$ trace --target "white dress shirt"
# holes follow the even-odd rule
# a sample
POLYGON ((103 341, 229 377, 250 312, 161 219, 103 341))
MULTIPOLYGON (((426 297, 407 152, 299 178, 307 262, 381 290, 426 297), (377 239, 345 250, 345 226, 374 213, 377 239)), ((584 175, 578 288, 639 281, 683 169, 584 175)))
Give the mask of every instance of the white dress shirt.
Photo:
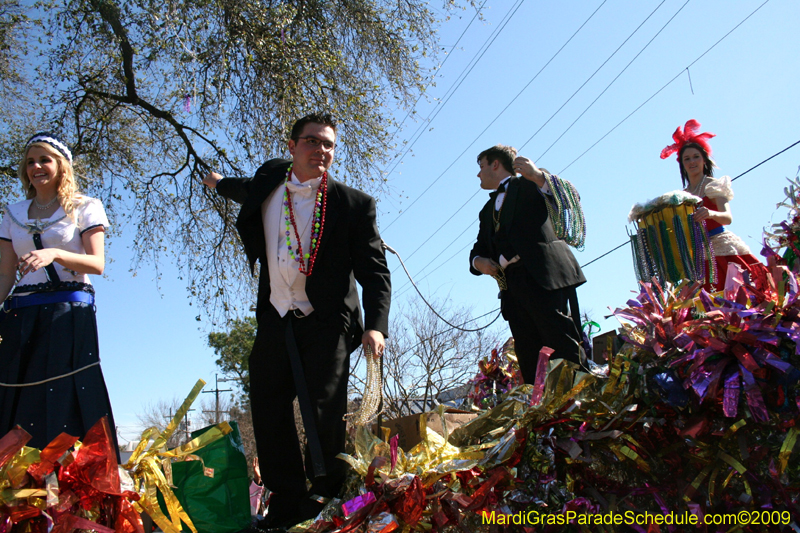
MULTIPOLYGON (((305 292, 306 276, 298 270, 299 263, 290 257, 287 242, 285 212, 283 203, 286 184, 280 184, 262 204, 262 215, 267 252, 267 264, 270 280, 270 302, 282 317, 292 309, 298 309, 307 316, 314 310, 305 292)), ((293 173, 289 185, 297 231, 300 235, 303 253, 310 253, 311 228, 317 191, 321 183, 321 178, 311 179, 301 184, 293 173)), ((292 250, 297 257, 298 251, 294 229, 290 223, 289 228, 292 250)), ((305 265, 308 261, 303 259, 305 265)))

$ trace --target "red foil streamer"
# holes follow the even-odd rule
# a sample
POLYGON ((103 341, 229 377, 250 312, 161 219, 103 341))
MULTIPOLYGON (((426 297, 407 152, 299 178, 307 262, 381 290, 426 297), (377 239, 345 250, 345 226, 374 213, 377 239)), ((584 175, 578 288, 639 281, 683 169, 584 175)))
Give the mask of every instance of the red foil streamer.
POLYGON ((32 437, 20 427, 17 426, 0 439, 0 467, 3 467, 17 452, 23 448, 32 437))
POLYGON ((45 476, 53 472, 56 461, 78 441, 78 437, 71 436, 65 433, 61 433, 40 452, 40 462, 31 465, 28 469, 28 473, 32 475, 38 482, 42 482, 45 476))
POLYGON ((90 429, 83 441, 82 445, 74 455, 74 461, 60 471, 59 482, 71 488, 80 496, 83 507, 87 509, 100 503, 104 495, 121 495, 119 474, 116 453, 112 444, 111 434, 107 419, 103 417, 90 429))
POLYGON ((406 490, 399 502, 392 505, 395 514, 407 524, 413 526, 417 524, 421 518, 426 505, 425 490, 419 477, 415 477, 406 490))

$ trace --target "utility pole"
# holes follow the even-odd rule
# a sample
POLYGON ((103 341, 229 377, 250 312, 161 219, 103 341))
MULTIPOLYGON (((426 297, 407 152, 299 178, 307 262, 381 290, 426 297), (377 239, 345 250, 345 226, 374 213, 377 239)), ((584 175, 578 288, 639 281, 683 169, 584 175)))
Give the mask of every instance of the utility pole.
MULTIPOLYGON (((232 392, 232 389, 220 390, 218 387, 219 382, 223 382, 232 381, 229 379, 219 379, 217 374, 215 372, 215 389, 201 392, 206 393, 215 393, 215 410, 213 411, 215 414, 215 425, 220 423, 220 405, 219 392, 232 392)), ((221 411, 227 413, 229 411, 221 411)), ((210 411, 202 411, 205 412, 212 412, 210 411)))
MULTIPOLYGON (((190 438, 189 428, 190 422, 188 418, 188 412, 196 410, 191 408, 187 410, 184 416, 184 422, 185 442, 189 442, 190 438)), ((170 412, 168 417, 164 417, 171 421, 175 415, 175 414, 170 407, 170 412)))

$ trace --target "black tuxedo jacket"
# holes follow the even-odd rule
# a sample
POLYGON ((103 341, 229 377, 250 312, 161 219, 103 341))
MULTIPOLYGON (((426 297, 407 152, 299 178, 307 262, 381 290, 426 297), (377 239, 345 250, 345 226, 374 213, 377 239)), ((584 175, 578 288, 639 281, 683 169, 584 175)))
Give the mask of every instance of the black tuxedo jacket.
MULTIPOLYGON (((306 281, 306 293, 312 306, 322 321, 340 312, 357 343, 364 328, 377 330, 387 336, 391 293, 390 274, 382 248, 376 222, 376 208, 374 199, 368 195, 329 178, 325 223, 313 271, 306 281), (355 280, 362 286, 365 318, 362 322, 355 280)), ((220 195, 242 204, 236 225, 252 271, 257 260, 261 262, 257 308, 259 321, 270 306, 270 287, 266 253, 266 243, 261 208, 263 202, 276 187, 285 180, 290 160, 272 159, 260 167, 252 179, 226 178, 218 182, 217 190, 220 195)))
POLYGON ((520 257, 522 263, 537 283, 542 287, 549 290, 578 286, 586 281, 580 267, 566 242, 557 238, 548 214, 545 198, 535 183, 524 178, 512 177, 507 183, 505 197, 499 220, 500 226, 497 237, 494 230, 494 195, 483 207, 479 216, 480 225, 477 240, 470 254, 470 271, 476 275, 482 274, 472 266, 472 259, 477 256, 498 260, 499 253, 494 254, 496 239, 509 243, 520 257))

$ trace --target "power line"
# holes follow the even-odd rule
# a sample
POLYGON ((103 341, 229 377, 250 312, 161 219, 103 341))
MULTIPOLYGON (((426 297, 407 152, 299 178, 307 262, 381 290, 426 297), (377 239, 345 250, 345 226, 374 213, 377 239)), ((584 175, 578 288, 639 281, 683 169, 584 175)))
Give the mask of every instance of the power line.
MULTIPOLYGON (((785 148, 758 163, 749 169, 739 174, 730 180, 733 181, 745 175, 785 152, 794 147, 800 144, 800 139, 785 148)), ((615 251, 630 244, 631 242, 627 241, 620 244, 608 251, 582 265, 581 268, 584 268, 601 259, 609 255, 615 251)), ((420 280, 424 279, 450 261, 464 250, 466 246, 449 258, 441 263, 438 267, 421 278, 420 280)), ((424 298, 406 269, 406 273, 414 287, 429 307, 431 306, 424 298)), ((400 260, 400 257, 394 250, 389 250, 396 254, 400 260)), ((397 295, 397 297, 401 296, 406 292, 404 292, 397 295)), ((465 230, 461 235, 467 231, 465 230)), ((401 259, 401 265, 403 264, 401 259)), ((401 289, 405 287, 404 285, 401 289)))
MULTIPOLYGON (((591 146, 583 153, 560 172, 561 174, 574 163, 600 142, 637 111, 656 96, 682 74, 684 69, 682 69, 680 73, 655 93, 618 124, 591 146)), ((702 54, 686 67, 686 70, 695 64, 726 38, 764 6, 770 1, 766 0, 761 5, 752 12, 744 19, 721 38, 702 54)), ((427 302, 409 273, 396 251, 388 247, 387 247, 391 252, 398 256, 402 265, 412 284, 420 296, 426 304, 436 315, 438 317, 446 323, 452 328, 456 329, 460 329, 464 331, 477 331, 475 330, 465 330, 448 322, 427 302)), ((792 148, 800 144, 800 139, 790 145, 755 165, 749 169, 732 178, 733 181, 749 173, 767 162, 780 155, 792 148)), ((582 268, 584 268, 599 260, 600 259, 609 255, 615 251, 629 244, 629 242, 624 242, 619 245, 604 253, 583 265, 582 268)), ((464 249, 460 250, 437 267, 437 269, 439 268, 451 260, 464 249)), ((477 328, 477 330, 483 329, 495 322, 500 315, 500 314, 491 322, 482 328, 477 328)), ((436 334, 437 335, 442 334, 450 330, 444 330, 436 334)), ((477 318, 490 314, 495 311, 489 312, 477 318)), ((413 349, 424 341, 422 341, 414 347, 404 353, 413 349)), ((422 269, 422 270, 431 264, 431 262, 422 269)), ((432 271, 424 277, 433 273, 432 271)), ((464 323, 465 324, 473 320, 471 320, 464 323)), ((635 60, 638 54, 634 59, 635 60)), ((683 9, 682 5, 681 9, 683 9)), ((659 32, 663 30, 663 28, 659 32)))
MULTIPOLYGON (((544 70, 563 50, 586 25, 603 6, 607 2, 604 0, 576 30, 516 95, 451 163, 414 201, 383 230, 384 232, 417 202, 434 184, 442 178, 445 174, 481 137, 523 93, 544 70)), ((666 0, 662 0, 656 7, 616 49, 550 117, 524 144, 528 144, 574 97, 616 54, 660 8, 666 0)), ((415 249, 406 259, 410 259, 418 251, 468 204, 477 193, 471 197, 460 207, 432 234, 415 249)), ((615 81, 663 30, 666 25, 656 34, 634 58, 617 76, 615 81)), ((667 23, 671 22, 690 0, 688 0, 667 23)), ((598 98, 608 89, 608 86, 598 98)))
MULTIPOLYGON (((397 356, 398 358, 415 349, 424 343, 436 337, 448 332, 453 328, 446 328, 441 331, 434 334, 426 338, 421 340, 416 344, 412 347, 406 350, 397 356)), ((500 311, 500 307, 495 309, 477 317, 467 320, 459 325, 462 326, 475 321, 496 312, 500 311)), ((491 322, 482 328, 483 329, 489 326, 493 323, 499 318, 500 314, 498 313, 498 316, 491 322)))
MULTIPOLYGON (((537 162, 572 128, 607 91, 628 68, 649 46, 678 15, 691 0, 687 0, 678 10, 647 43, 616 76, 606 87, 584 110, 566 129, 537 159, 537 162)), ((521 150, 533 137, 520 147, 521 150)))
POLYGON ((561 174, 586 154, 632 116, 681 76, 683 75, 684 71, 695 64, 738 28, 743 24, 765 5, 771 0, 766 0, 746 17, 686 67, 682 68, 680 72, 635 109, 621 121, 599 139, 557 174, 561 174))
POLYGON ((523 147, 533 140, 536 136, 582 89, 587 84, 591 81, 594 77, 619 51, 638 31, 655 13, 664 3, 667 0, 663 0, 656 7, 622 43, 617 48, 573 93, 532 135, 520 148, 523 147))
POLYGON ((608 0, 604 0, 601 4, 567 40, 559 49, 518 93, 493 119, 481 132, 448 166, 437 178, 430 183, 428 187, 413 200, 411 204, 396 217, 383 231, 387 230, 402 216, 424 195, 432 188, 435 183, 439 181, 478 140, 521 95, 543 71, 560 53, 584 27, 608 0))
MULTIPOLYGON (((431 81, 419 95, 410 108, 414 109, 424 93, 428 90, 433 83, 438 73, 447 61, 462 39, 475 20, 479 15, 487 0, 484 0, 469 23, 462 32, 455 43, 451 48, 451 53, 448 53, 443 61, 438 66, 431 77, 431 81)), ((395 131, 393 136, 400 132, 405 122, 411 114, 411 110, 409 110, 395 131)))
MULTIPOLYGON (((475 196, 483 190, 479 189, 455 212, 441 225, 433 233, 429 234, 425 240, 406 258, 409 259, 426 244, 449 222, 454 218, 456 214, 468 204, 475 196)), ((466 228, 469 229, 469 226, 466 228)))
MULTIPOLYGON (((442 262, 434 269, 417 280, 422 281, 431 275, 443 266, 456 257, 473 244, 471 241, 464 246, 452 255, 442 262)), ((400 292, 396 296, 399 298, 404 294, 410 289, 403 290, 412 283, 409 281, 397 290, 400 292)), ((418 275, 433 262, 433 260, 416 274, 418 275)), ((465 233, 471 227, 467 227, 462 233, 459 237, 465 233)))
MULTIPOLYGON (((461 236, 462 236, 474 226, 474 223, 469 225, 444 248, 425 265, 416 272, 415 276, 419 276, 423 272, 434 262, 448 249, 456 243, 461 236)), ((452 256, 441 263, 438 267, 418 280, 420 281, 440 268, 444 264, 452 258, 452 256)), ((407 281, 406 283, 397 290, 400 291, 410 284, 407 281)), ((458 253, 463 251, 464 247, 458 253)))
MULTIPOLYGON (((491 35, 458 77, 454 83, 446 93, 444 98, 439 102, 434 110, 420 125, 415 132, 415 136, 419 132, 412 142, 402 153, 394 165, 386 174, 387 176, 391 174, 410 151, 423 134, 425 130, 419 131, 426 125, 430 125, 443 108, 449 101, 491 46, 519 8, 524 0, 518 0, 516 7, 512 6, 498 27, 491 35)), ((386 229, 394 223, 404 213, 402 213, 389 224, 386 229)), ((409 209, 416 202, 416 198, 409 206, 409 209)), ((433 185, 434 181, 426 190, 425 193, 433 185)))
POLYGON ((781 154, 787 151, 796 145, 800 144, 800 139, 798 141, 790 145, 786 148, 764 160, 746 171, 734 177, 731 181, 733 181, 741 177, 762 165, 781 154))
MULTIPOLYGON (((501 314, 501 312, 490 322, 486 325, 480 328, 474 329, 464 329, 460 327, 468 323, 488 315, 496 311, 500 311, 500 308, 496 309, 485 314, 465 322, 458 326, 452 324, 441 316, 422 295, 402 261, 398 253, 383 242, 384 248, 396 255, 417 292, 424 302, 434 313, 438 317, 451 327, 449 329, 457 329, 468 332, 479 331, 488 327, 496 321, 501 314)), ((796 146, 800 144, 800 139, 792 144, 736 176, 730 181, 733 181, 745 175, 769 161, 796 146)), ((588 266, 602 258, 623 247, 629 245, 629 241, 626 241, 581 266, 582 269, 588 266)), ((422 343, 450 330, 446 329, 430 337, 419 342, 418 344, 402 353, 400 356, 414 349, 422 343)), ((437 269, 452 259, 454 255, 437 267, 437 269)), ((462 249, 457 254, 464 250, 462 249)))
MULTIPOLYGON (((748 15, 741 21, 724 35, 718 40, 710 47, 693 61, 686 67, 683 69, 673 78, 663 86, 659 89, 652 95, 635 109, 621 121, 610 130, 597 141, 593 144, 579 156, 563 169, 559 172, 558 173, 558 174, 562 174, 573 164, 581 158, 604 139, 609 135, 623 123, 645 105, 650 101, 653 99, 668 86, 683 74, 684 70, 694 65, 695 64, 712 50, 731 34, 745 22, 750 18, 759 10, 765 5, 769 2, 769 0, 765 0, 764 2, 748 15)), ((434 181, 438 181, 444 174, 450 168, 454 165, 456 161, 452 162, 448 168, 434 181)), ((620 245, 603 255, 606 255, 612 252, 621 247, 623 246, 621 245, 620 245)), ((451 218, 462 209, 463 209, 464 205, 463 205, 449 218, 453 219, 451 218)), ((656 36, 664 30, 663 26, 662 28, 656 35, 656 36)), ((586 265, 590 264, 596 260, 600 258, 599 257, 590 262, 586 265)), ((425 194, 430 187, 429 185, 429 187, 421 194, 425 194)), ((650 42, 649 41, 642 50, 648 46, 649 46, 650 42)), ((459 155, 459 159, 466 151, 466 150, 459 155)), ((680 12, 686 4, 684 4, 680 9, 678 12, 680 12)), ((640 54, 636 54, 638 55, 634 58, 635 61, 636 57, 640 54)), ((672 19, 666 23, 668 24, 672 19)), ((396 221, 399 216, 394 220, 396 221)), ((629 65, 624 68, 626 68, 627 69, 629 65)), ((526 143, 530 141, 530 138, 526 143)), ((476 141, 473 141, 473 145, 474 143, 476 141)), ((652 16, 652 12, 651 15, 649 16, 652 16)), ((602 3, 601 6, 602 8, 602 3)), ((574 33, 573 36, 574 38, 574 33)))
POLYGON ((582 269, 590 265, 600 259, 610 254, 618 249, 622 247, 630 244, 630 241, 627 241, 623 243, 605 253, 586 263, 582 265, 581 266, 582 269))

